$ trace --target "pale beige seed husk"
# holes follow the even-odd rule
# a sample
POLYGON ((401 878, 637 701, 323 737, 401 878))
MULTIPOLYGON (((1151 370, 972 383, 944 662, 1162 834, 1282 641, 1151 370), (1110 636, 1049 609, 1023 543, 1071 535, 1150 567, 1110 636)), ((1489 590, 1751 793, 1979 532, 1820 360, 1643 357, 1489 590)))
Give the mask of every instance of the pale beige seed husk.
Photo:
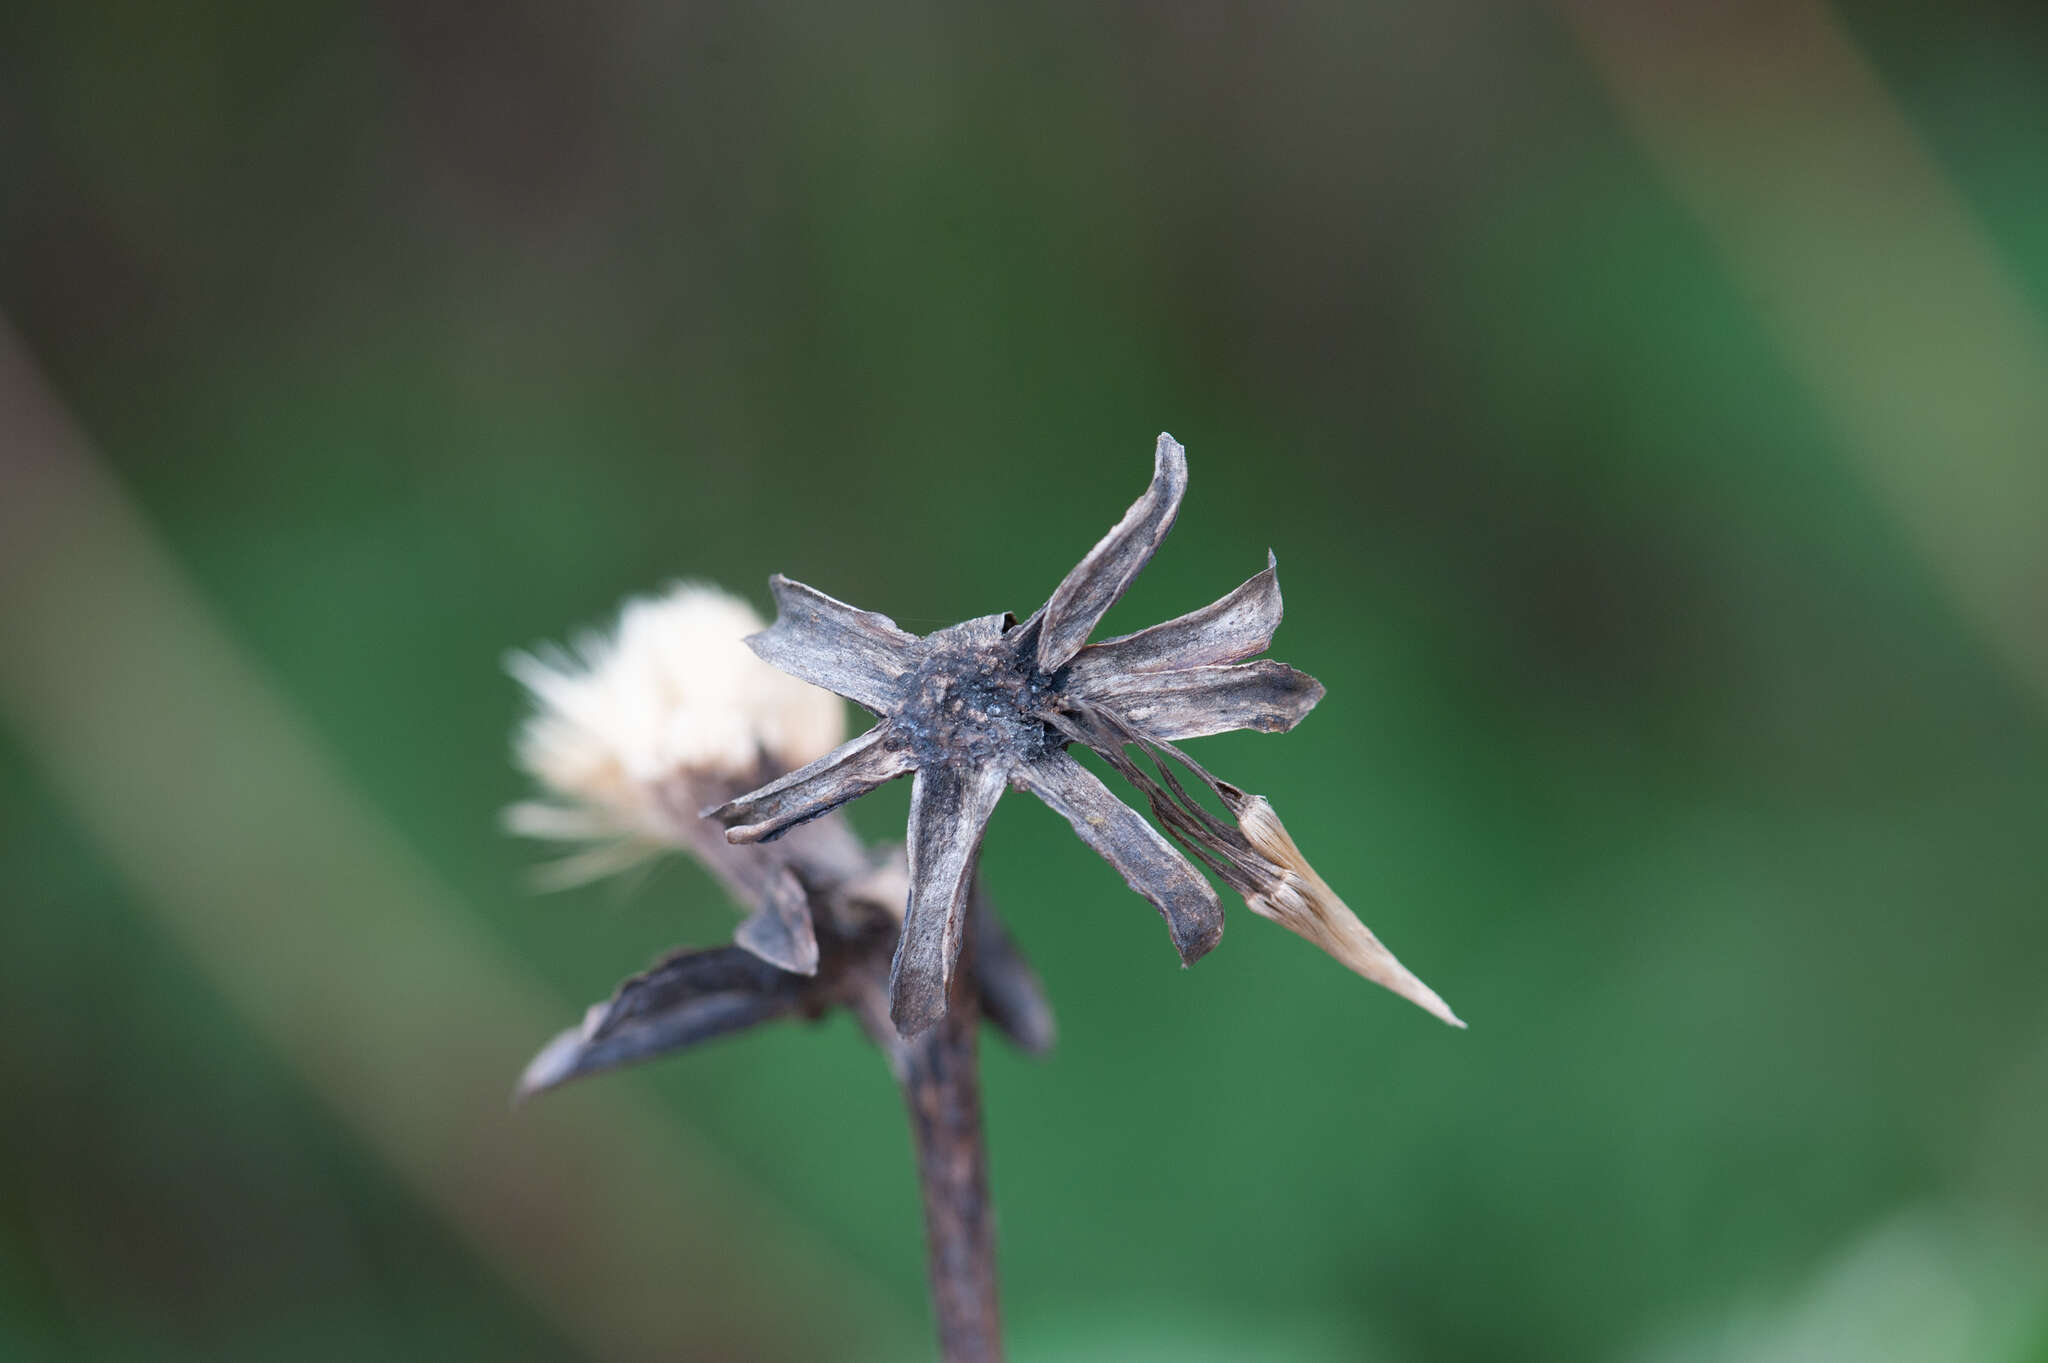
POLYGON ((1313 943, 1349 969, 1411 1001, 1452 1026, 1466 1027, 1438 994, 1400 963, 1306 860, 1264 796, 1248 796, 1235 811, 1239 827, 1255 850, 1281 871, 1281 883, 1273 890, 1245 898, 1249 908, 1313 943))

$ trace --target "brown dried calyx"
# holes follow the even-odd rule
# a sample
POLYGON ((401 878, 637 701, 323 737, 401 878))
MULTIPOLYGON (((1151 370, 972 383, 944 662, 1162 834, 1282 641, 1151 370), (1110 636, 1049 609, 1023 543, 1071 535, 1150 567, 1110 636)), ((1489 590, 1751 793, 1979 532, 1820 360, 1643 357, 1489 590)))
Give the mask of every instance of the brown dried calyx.
POLYGON ((1150 558, 1172 526, 1188 483, 1185 450, 1162 433, 1150 487, 1028 620, 992 614, 921 637, 784 577, 771 579, 780 611, 775 625, 747 641, 761 657, 790 674, 849 698, 880 717, 875 727, 804 768, 708 811, 735 843, 765 842, 903 775, 914 775, 908 833, 909 897, 892 967, 890 1013, 904 1036, 916 1035, 942 1017, 962 938, 970 878, 986 825, 1004 789, 1027 790, 1052 807, 1163 916, 1184 964, 1213 949, 1224 928, 1219 897, 1186 856, 1067 753, 1074 741, 1091 748, 1140 788, 1166 832, 1264 913, 1307 935, 1351 966, 1454 1021, 1438 999, 1399 967, 1302 862, 1298 869, 1187 797, 1160 759, 1169 755, 1220 793, 1225 789, 1171 746, 1174 741, 1242 729, 1281 733, 1293 728, 1324 695, 1320 683, 1287 665, 1260 658, 1282 618, 1275 563, 1212 605, 1134 634, 1091 645, 1086 640, 1150 558), (1124 753, 1133 744, 1152 756, 1166 782, 1152 781, 1124 753))

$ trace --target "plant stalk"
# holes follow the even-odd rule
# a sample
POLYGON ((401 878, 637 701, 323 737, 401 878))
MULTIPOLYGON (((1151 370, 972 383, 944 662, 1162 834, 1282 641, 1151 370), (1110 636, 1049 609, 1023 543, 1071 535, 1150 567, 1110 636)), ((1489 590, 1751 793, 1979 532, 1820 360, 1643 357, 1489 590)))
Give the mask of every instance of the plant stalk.
POLYGON ((979 1000, 963 959, 945 1018, 903 1047, 899 1078, 911 1127, 926 1226, 928 1279, 943 1363, 1001 1363, 1002 1356, 992 1208, 978 1074, 979 1000))

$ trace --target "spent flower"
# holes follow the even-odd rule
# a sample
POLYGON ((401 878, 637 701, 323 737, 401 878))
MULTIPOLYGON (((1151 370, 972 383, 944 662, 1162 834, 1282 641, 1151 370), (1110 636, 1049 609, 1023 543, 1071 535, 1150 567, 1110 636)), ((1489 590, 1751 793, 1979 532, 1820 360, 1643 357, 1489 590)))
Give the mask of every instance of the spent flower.
MULTIPOLYGON (((679 950, 632 978, 539 1053, 520 1081, 522 1096, 769 1022, 868 1002, 864 976, 885 966, 907 895, 902 850, 868 847, 838 818, 823 818, 773 845, 732 845, 698 810, 825 753, 844 736, 844 706, 837 698, 761 662, 742 642, 763 623, 743 601, 709 585, 682 584, 657 597, 629 600, 612 630, 581 635, 573 652, 554 647, 509 655, 507 665, 535 702, 515 741, 516 758, 546 794, 505 811, 511 831, 580 849, 542 869, 542 881, 556 886, 588 880, 673 850, 688 853, 721 881, 746 913, 730 947, 679 950)), ((983 895, 976 894, 975 984, 984 1016, 1022 1049, 1040 1054, 1053 1044, 1056 1028, 1042 986, 983 895)))
POLYGON ((1185 964, 1214 948, 1224 925, 1216 891, 1178 848, 1071 756, 1073 743, 1093 750, 1140 790, 1166 833, 1261 913, 1311 940, 1354 969, 1461 1027, 1442 1000, 1402 967, 1304 861, 1265 801, 1217 781, 1174 746, 1177 741, 1242 729, 1281 733, 1293 728, 1324 695, 1320 683, 1290 666, 1262 658, 1283 613, 1275 563, 1208 607, 1132 634, 1092 644, 1087 639, 1155 552, 1174 522, 1188 482, 1185 450, 1162 433, 1150 487, 1028 620, 991 614, 922 636, 779 575, 770 581, 780 611, 774 626, 747 641, 761 658, 794 676, 854 701, 878 717, 876 726, 806 766, 708 810, 737 845, 773 840, 896 778, 911 775, 908 901, 891 971, 891 1015, 907 1037, 944 1016, 984 830, 1004 789, 1025 789, 1052 807, 1160 913, 1185 964), (1206 785, 1231 813, 1222 819, 1188 793, 1174 766, 1206 785))
POLYGON ((628 601, 613 632, 584 634, 573 653, 554 647, 509 656, 506 666, 531 694, 536 705, 516 738, 516 757, 548 795, 511 806, 504 819, 512 832, 581 848, 541 870, 541 883, 561 887, 626 869, 672 849, 691 852, 745 905, 753 907, 734 935, 738 945, 783 970, 808 975, 817 971, 818 947, 804 882, 836 879, 852 858, 853 833, 838 820, 820 821, 769 856, 743 854, 701 820, 697 811, 826 752, 844 736, 844 707, 835 697, 762 663, 742 642, 762 621, 745 602, 708 585, 682 583, 660 597, 628 601))
POLYGON ((572 650, 551 646, 508 654, 506 666, 535 702, 514 743, 517 762, 548 794, 512 805, 504 814, 508 829, 523 836, 580 846, 581 850, 543 871, 546 883, 573 884, 623 869, 688 839, 682 824, 695 822, 696 810, 675 808, 674 784, 728 779, 754 785, 765 762, 781 770, 802 765, 835 747, 844 737, 844 708, 833 696, 762 663, 742 642, 763 624, 746 602, 709 585, 682 582, 656 597, 630 599, 610 632, 586 631, 572 650))

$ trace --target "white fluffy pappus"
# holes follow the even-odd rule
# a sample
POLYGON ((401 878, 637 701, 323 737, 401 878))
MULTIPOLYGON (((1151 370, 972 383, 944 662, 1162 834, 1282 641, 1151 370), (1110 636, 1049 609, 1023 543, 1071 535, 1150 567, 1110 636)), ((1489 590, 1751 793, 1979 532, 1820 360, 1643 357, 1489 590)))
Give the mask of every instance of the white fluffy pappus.
POLYGON ((627 601, 613 630, 579 635, 572 651, 553 646, 507 655, 506 668, 530 692, 535 708, 515 737, 515 759, 548 794, 507 808, 504 825, 516 835, 589 846, 543 869, 542 882, 559 887, 617 872, 686 841, 675 820, 695 817, 695 808, 677 809, 676 795, 719 783, 753 784, 765 761, 785 770, 802 766, 836 747, 844 738, 844 707, 837 697, 781 672, 755 656, 742 640, 765 627, 747 603, 709 584, 681 583, 661 595, 627 601))

